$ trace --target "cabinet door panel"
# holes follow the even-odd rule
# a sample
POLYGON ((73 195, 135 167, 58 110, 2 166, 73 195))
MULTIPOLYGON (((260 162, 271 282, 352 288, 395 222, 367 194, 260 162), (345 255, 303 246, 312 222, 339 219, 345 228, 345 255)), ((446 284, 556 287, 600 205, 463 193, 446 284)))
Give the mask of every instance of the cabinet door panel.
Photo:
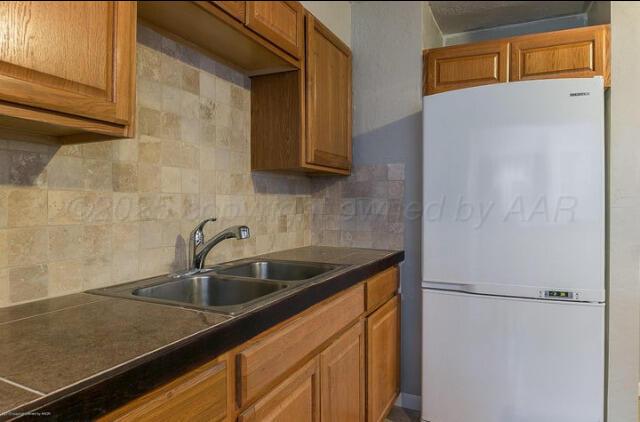
POLYGON ((0 99, 25 105, 117 123, 127 123, 130 116, 135 47, 135 2, 85 2, 63 1, 21 2, 0 2, 0 36, 4 41, 0 46, 0 99))
POLYGON ((246 5, 246 1, 214 1, 213 3, 238 20, 244 24, 245 19, 246 5))
POLYGON ((351 95, 352 61, 350 49, 312 16, 307 15, 307 70, 307 119, 306 160, 310 164, 348 170, 351 166, 351 95))
POLYGON ((248 1, 246 4, 246 25, 250 28, 290 54, 296 58, 301 58, 302 54, 304 29, 304 10, 300 3, 296 1, 248 1))
POLYGON ((367 321, 367 421, 374 422, 383 420, 393 404, 399 391, 399 340, 400 328, 399 323, 400 319, 399 300, 397 295, 370 316, 367 321))
POLYGON ((605 86, 609 86, 609 75, 608 42, 609 30, 608 26, 595 26, 519 37, 513 38, 511 50, 511 80, 515 81, 522 80, 575 77, 592 77, 598 75, 603 75, 605 79, 605 86))
POLYGON ((426 76, 425 87, 425 95, 474 86, 503 82, 507 82, 508 44, 507 40, 469 45, 439 48, 428 51, 424 58, 424 72, 426 76))
POLYGON ((273 390, 242 413, 238 418, 238 422, 286 422, 290 421, 311 422, 318 422, 320 418, 320 412, 319 401, 320 397, 319 386, 318 358, 316 357, 285 380, 273 390))
POLYGON ((364 409, 365 349, 366 344, 364 334, 363 323, 359 322, 337 339, 320 356, 321 386, 321 418, 323 422, 356 421, 364 421, 365 415, 364 409))

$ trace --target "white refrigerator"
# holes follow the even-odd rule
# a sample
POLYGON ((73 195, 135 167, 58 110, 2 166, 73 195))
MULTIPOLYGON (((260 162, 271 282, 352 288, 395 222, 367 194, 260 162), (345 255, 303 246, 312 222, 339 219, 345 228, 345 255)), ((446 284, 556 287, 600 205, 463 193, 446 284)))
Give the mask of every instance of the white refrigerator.
POLYGON ((432 422, 600 422, 604 419, 605 258, 605 186, 604 93, 602 77, 503 83, 448 92, 424 97, 423 117, 424 147, 422 282, 422 420, 432 422))

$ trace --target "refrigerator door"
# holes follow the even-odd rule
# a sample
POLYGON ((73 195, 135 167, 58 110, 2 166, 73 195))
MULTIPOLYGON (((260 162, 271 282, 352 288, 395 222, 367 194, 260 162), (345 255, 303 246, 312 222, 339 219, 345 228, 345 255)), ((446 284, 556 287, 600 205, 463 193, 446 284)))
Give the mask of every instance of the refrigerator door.
POLYGON ((423 345, 422 420, 433 422, 602 422, 604 413, 604 304, 593 304, 496 297, 423 289, 423 345))
POLYGON ((424 185, 423 234, 423 281, 465 284, 473 284, 473 292, 538 297, 546 290, 564 290, 577 293, 585 301, 604 301, 604 106, 602 77, 589 79, 568 79, 529 81, 477 87, 424 97, 424 185))

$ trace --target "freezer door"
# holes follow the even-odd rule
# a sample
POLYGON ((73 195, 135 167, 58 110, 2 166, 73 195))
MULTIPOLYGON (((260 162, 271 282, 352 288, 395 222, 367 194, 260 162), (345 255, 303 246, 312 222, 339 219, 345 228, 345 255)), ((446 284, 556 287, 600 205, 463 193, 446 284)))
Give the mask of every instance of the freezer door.
MULTIPOLYGON (((529 81, 472 88, 424 97, 424 150, 423 281, 462 283, 487 286, 486 294, 500 294, 500 286, 527 286, 533 288, 580 291, 594 301, 604 300, 604 108, 602 78, 529 81)), ((529 291, 523 291, 521 296, 531 297, 529 291)))
POLYGON ((604 305, 496 297, 423 289, 423 350, 422 417, 425 422, 598 422, 603 421, 604 379, 604 305))

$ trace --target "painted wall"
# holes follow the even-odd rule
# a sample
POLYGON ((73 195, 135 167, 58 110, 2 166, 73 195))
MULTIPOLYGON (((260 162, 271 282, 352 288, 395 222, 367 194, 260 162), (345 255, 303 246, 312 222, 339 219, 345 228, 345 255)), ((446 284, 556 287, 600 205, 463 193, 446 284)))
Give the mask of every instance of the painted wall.
POLYGON ((403 239, 406 259, 401 268, 402 308, 402 346, 401 391, 413 395, 420 395, 421 342, 421 311, 420 278, 421 234, 420 208, 422 200, 422 114, 421 78, 422 74, 421 51, 424 45, 431 47, 439 44, 439 33, 432 20, 428 22, 429 27, 423 32, 423 6, 421 2, 355 2, 352 7, 352 17, 354 132, 354 165, 397 163, 404 165, 405 190, 403 199, 404 231, 403 239), (425 41, 423 36, 425 32, 429 34, 425 41))
POLYGON ((344 42, 351 47, 351 12, 352 6, 350 1, 302 1, 303 6, 308 10, 333 32, 344 42))
POLYGON ((443 46, 444 44, 443 36, 428 4, 428 2, 422 2, 423 16, 423 49, 429 49, 443 46))
POLYGON ((609 335, 608 376, 608 422, 635 421, 637 417, 637 400, 639 363, 640 303, 640 173, 638 164, 640 160, 640 109, 636 106, 640 95, 640 85, 637 77, 640 73, 640 56, 629 52, 640 52, 640 3, 621 1, 611 2, 612 54, 612 87, 610 91, 609 182, 609 221, 608 322, 609 335))

